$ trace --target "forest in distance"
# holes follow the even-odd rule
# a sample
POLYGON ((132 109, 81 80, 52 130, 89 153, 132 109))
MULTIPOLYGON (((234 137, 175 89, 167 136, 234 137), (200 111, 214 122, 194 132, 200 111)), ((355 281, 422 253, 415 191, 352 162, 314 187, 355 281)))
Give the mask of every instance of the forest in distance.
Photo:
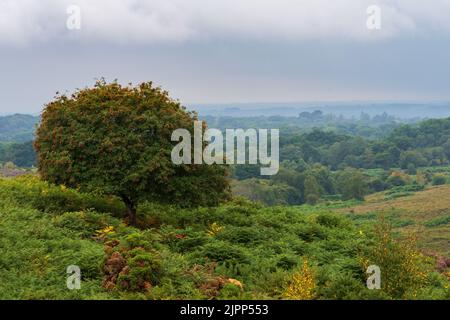
POLYGON ((422 119, 402 119, 385 112, 372 115, 362 112, 357 116, 348 117, 319 110, 303 111, 295 116, 199 116, 212 128, 280 128, 280 171, 274 176, 261 176, 258 165, 234 165, 228 167, 229 195, 222 197, 222 171, 213 168, 197 172, 195 179, 187 173, 179 182, 175 176, 166 190, 155 190, 150 185, 161 178, 150 173, 149 184, 134 177, 130 185, 147 194, 129 206, 128 189, 116 189, 113 182, 122 177, 118 165, 133 167, 132 159, 117 158, 115 165, 78 158, 79 163, 66 162, 65 155, 82 145, 86 155, 96 154, 98 147, 87 149, 86 142, 109 139, 122 146, 118 136, 104 138, 84 135, 82 125, 92 122, 108 128, 120 125, 128 142, 134 140, 131 124, 155 120, 141 119, 143 111, 116 105, 123 95, 132 94, 138 99, 150 94, 165 102, 161 108, 142 107, 148 113, 156 112, 161 121, 173 114, 180 114, 180 121, 191 121, 177 105, 156 89, 144 86, 130 91, 115 84, 98 83, 92 90, 80 91, 70 99, 70 108, 56 98, 41 116, 16 115, 0 117, 0 248, 0 299, 369 299, 450 299, 450 118, 422 119), (68 265, 78 265, 82 273, 82 285, 80 290, 67 290, 65 279, 68 265), (366 286, 367 268, 376 264, 382 271, 381 289, 372 290, 366 286), (111 168, 102 184, 106 190, 98 194, 99 183, 89 170, 88 163, 97 171, 104 167, 111 168), (115 96, 100 107, 90 103, 105 93, 115 96), (217 186, 208 191, 199 184, 204 179, 213 179, 217 186), (78 114, 80 96, 88 116, 78 114), (82 139, 69 151, 60 149, 82 139), (72 138, 66 137, 65 130, 71 130, 72 138), (182 191, 188 184, 189 192, 182 191))

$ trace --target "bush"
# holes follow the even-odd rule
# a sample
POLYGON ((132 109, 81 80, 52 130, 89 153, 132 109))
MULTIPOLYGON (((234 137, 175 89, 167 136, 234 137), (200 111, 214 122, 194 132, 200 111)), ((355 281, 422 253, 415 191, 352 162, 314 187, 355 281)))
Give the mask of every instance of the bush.
POLYGON ((143 243, 145 236, 134 233, 127 236, 123 244, 118 241, 113 242, 110 246, 106 246, 106 251, 108 255, 105 261, 103 270, 105 275, 103 283, 104 288, 111 290, 136 291, 147 292, 155 285, 159 283, 163 271, 160 253, 150 247, 148 243, 143 243))
POLYGON ((319 200, 320 199, 318 195, 314 194, 308 194, 306 197, 306 203, 311 205, 315 205, 319 200))
POLYGON ((141 290, 146 290, 159 283, 162 270, 161 266, 162 266, 159 255, 154 252, 150 252, 146 251, 142 248, 135 248, 127 253, 127 265, 121 272, 117 280, 118 283, 121 289, 134 291, 141 290))
POLYGON ((361 299, 361 296, 364 291, 369 291, 365 286, 364 281, 361 281, 361 279, 357 279, 354 274, 347 272, 343 272, 336 275, 327 281, 327 285, 319 287, 319 294, 327 299, 340 300, 357 300, 361 299))
POLYGON ((279 256, 276 266, 285 270, 289 270, 298 265, 298 256, 291 254, 284 254, 279 256))
POLYGON ((393 171, 389 177, 388 176, 387 183, 392 187, 399 186, 403 186, 409 183, 411 181, 410 180, 409 176, 399 171, 393 171))
POLYGON ((304 260, 302 268, 293 274, 291 278, 289 279, 289 283, 283 295, 284 299, 297 300, 310 300, 315 299, 317 283, 316 285, 315 273, 310 267, 307 260, 304 260))
POLYGON ((369 181, 369 189, 373 191, 374 192, 379 192, 385 190, 388 186, 384 181, 379 178, 374 178, 369 181))
POLYGON ((110 213, 117 217, 122 217, 124 208, 122 203, 116 198, 112 197, 105 198, 97 195, 91 194, 81 193, 73 189, 66 188, 65 186, 58 186, 42 181, 36 176, 28 175, 30 176, 21 176, 13 180, 8 179, 0 179, 0 187, 7 192, 17 202, 24 205, 29 205, 43 212, 55 214, 61 214, 66 212, 85 211, 91 209, 98 212, 105 212, 110 213))
POLYGON ((447 179, 445 175, 441 174, 435 174, 432 179, 432 184, 435 185, 443 185, 447 183, 447 179))
POLYGON ((245 296, 242 291, 242 289, 238 286, 232 283, 226 283, 220 291, 218 298, 222 300, 231 300, 236 299, 245 300, 250 298, 249 296, 245 296))
POLYGON ((385 221, 381 220, 375 227, 373 237, 373 244, 366 249, 361 259, 364 272, 369 265, 377 265, 382 272, 381 291, 391 297, 397 299, 406 299, 415 297, 420 290, 426 286, 427 276, 432 270, 431 265, 429 265, 426 258, 417 250, 414 238, 409 238, 403 241, 399 241, 393 238, 391 226, 385 221))
POLYGON ((321 214, 316 217, 316 222, 320 225, 327 227, 332 228, 338 227, 342 225, 342 218, 338 217, 340 216, 329 214, 321 214))
POLYGON ((86 210, 88 211, 68 212, 61 214, 63 215, 55 216, 53 219, 55 225, 75 232, 84 238, 88 238, 96 235, 97 231, 101 230, 110 226, 115 227, 119 227, 120 221, 105 214, 101 214, 94 211, 86 210))
POLYGON ((215 241, 207 244, 202 247, 199 252, 202 257, 206 257, 213 261, 218 262, 222 262, 228 265, 244 264, 249 263, 249 258, 247 254, 243 249, 238 246, 227 243, 229 242, 219 241, 215 241))
POLYGON ((256 244, 269 237, 270 237, 270 231, 266 229, 261 229, 261 227, 227 227, 222 232, 217 235, 217 239, 227 241, 232 243, 241 244, 256 244))
POLYGON ((327 234, 326 230, 321 226, 317 224, 311 223, 310 224, 306 224, 298 226, 297 229, 297 233, 300 239, 301 239, 307 242, 312 242, 316 240, 319 240, 326 239, 328 235, 327 234))

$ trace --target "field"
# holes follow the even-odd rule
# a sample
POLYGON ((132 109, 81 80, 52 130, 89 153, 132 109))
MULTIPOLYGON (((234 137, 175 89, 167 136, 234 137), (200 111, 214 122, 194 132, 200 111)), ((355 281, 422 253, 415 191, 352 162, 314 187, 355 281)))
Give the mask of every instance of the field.
POLYGON ((422 249, 432 251, 445 256, 450 256, 450 185, 431 186, 425 190, 416 192, 408 195, 386 200, 386 192, 382 192, 370 195, 366 197, 365 202, 339 211, 364 217, 374 217, 378 215, 384 215, 393 222, 395 229, 404 234, 415 234, 422 249))

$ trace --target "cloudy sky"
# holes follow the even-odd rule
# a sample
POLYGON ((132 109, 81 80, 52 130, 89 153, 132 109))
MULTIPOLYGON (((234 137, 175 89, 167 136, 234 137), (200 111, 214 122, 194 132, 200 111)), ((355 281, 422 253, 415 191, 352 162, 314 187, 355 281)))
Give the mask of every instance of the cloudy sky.
POLYGON ((185 104, 247 102, 345 101, 354 100, 450 101, 450 0, 174 0, 0 0, 0 114, 17 112, 26 113, 39 113, 45 103, 51 100, 56 91, 64 92, 91 85, 101 76, 124 83, 152 80, 185 104), (373 4, 380 9, 380 29, 367 28, 374 25, 373 4))

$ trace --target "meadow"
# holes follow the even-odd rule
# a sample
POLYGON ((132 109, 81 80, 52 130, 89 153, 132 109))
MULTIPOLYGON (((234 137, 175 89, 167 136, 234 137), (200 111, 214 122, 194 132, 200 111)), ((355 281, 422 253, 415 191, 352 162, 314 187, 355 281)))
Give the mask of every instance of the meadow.
POLYGON ((424 190, 411 193, 402 193, 401 196, 391 197, 384 192, 373 194, 366 197, 366 201, 361 204, 338 210, 349 214, 355 219, 364 219, 364 217, 369 217, 384 216, 391 221, 395 231, 398 231, 404 234, 409 234, 413 233, 417 235, 420 247, 423 250, 436 253, 446 257, 450 256, 450 185, 443 185, 441 186, 432 186, 424 190))

